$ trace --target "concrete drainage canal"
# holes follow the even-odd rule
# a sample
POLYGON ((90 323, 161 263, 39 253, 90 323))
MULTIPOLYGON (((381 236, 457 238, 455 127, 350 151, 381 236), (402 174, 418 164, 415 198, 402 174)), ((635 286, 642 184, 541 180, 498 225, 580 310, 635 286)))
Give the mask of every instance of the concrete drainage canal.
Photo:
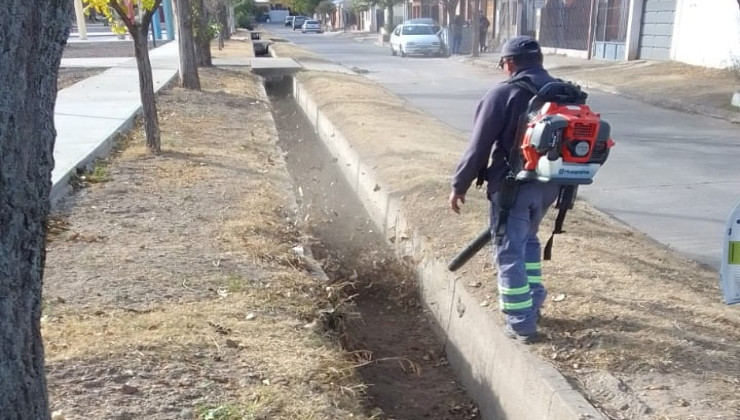
POLYGON ((347 296, 347 305, 342 316, 336 317, 335 330, 345 347, 353 356, 365 383, 370 400, 369 410, 380 418, 407 419, 474 419, 480 417, 478 409, 460 386, 445 357, 443 344, 435 334, 418 298, 414 275, 410 267, 397 259, 373 224, 363 206, 343 177, 334 158, 315 133, 314 129, 294 101, 292 95, 292 79, 288 77, 269 78, 265 85, 273 107, 273 114, 278 129, 280 146, 284 152, 307 233, 311 235, 310 244, 315 258, 320 261, 333 284, 347 296))

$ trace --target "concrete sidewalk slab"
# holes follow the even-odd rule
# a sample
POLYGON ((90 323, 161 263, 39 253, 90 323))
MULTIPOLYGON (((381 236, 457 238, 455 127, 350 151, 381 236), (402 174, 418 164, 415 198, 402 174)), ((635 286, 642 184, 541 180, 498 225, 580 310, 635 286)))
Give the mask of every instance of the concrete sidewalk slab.
MULTIPOLYGON (((117 134, 130 127, 135 116, 141 109, 138 74, 135 59, 119 62, 119 67, 115 67, 59 91, 55 108, 55 124, 57 135, 54 150, 55 167, 52 173, 52 189, 50 197, 52 204, 60 199, 66 190, 69 178, 79 168, 84 167, 97 158, 102 156, 109 151, 117 134)), ((155 93, 170 82, 177 73, 178 65, 178 43, 168 43, 161 47, 150 51, 150 56, 155 93)))
POLYGON ((268 58, 253 58, 251 61, 252 72, 264 77, 277 77, 291 75, 299 71, 303 68, 301 64, 290 58, 268 58))

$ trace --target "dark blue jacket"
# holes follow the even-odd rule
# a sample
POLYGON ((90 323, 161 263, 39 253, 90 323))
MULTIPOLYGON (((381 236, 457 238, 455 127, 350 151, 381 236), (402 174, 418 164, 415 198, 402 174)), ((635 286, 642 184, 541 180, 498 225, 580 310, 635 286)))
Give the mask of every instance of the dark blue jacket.
MULTIPOLYGON (((525 111, 529 101, 533 94, 522 88, 506 82, 502 82, 489 90, 478 104, 474 119, 474 125, 469 144, 458 164, 452 180, 452 188, 456 193, 465 194, 476 179, 481 169, 488 167, 486 174, 489 195, 497 191, 506 175, 507 170, 506 161, 517 140, 515 139, 519 118, 525 111)), ((511 78, 527 75, 538 89, 550 82, 556 81, 543 67, 531 67, 517 71, 511 78)))

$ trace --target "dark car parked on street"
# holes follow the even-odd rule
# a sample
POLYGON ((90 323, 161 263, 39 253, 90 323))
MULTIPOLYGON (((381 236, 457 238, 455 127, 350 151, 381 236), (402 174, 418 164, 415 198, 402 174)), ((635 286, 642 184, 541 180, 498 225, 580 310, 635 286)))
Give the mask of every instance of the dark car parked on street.
POLYGON ((306 20, 308 20, 308 17, 302 16, 295 16, 292 23, 292 27, 293 31, 302 29, 302 27, 306 20))

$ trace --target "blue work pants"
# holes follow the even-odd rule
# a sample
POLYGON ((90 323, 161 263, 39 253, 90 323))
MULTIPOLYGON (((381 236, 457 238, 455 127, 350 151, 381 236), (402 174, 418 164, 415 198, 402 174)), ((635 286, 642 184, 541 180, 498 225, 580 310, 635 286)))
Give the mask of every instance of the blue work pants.
MULTIPOLYGON (((542 281, 541 262, 541 247, 537 234, 541 220, 548 209, 556 200, 561 186, 555 184, 531 182, 520 184, 513 206, 510 210, 503 239, 500 244, 494 243, 494 259, 498 269, 498 283, 500 308, 505 315, 507 324, 518 334, 529 335, 537 332, 537 320, 538 312, 545 300, 547 293, 542 281)), ((490 198, 492 238, 495 242, 495 230, 499 216, 500 193, 496 192, 490 198)))
POLYGON ((462 41, 462 35, 453 35, 452 38, 451 54, 460 54, 461 45, 462 41))

